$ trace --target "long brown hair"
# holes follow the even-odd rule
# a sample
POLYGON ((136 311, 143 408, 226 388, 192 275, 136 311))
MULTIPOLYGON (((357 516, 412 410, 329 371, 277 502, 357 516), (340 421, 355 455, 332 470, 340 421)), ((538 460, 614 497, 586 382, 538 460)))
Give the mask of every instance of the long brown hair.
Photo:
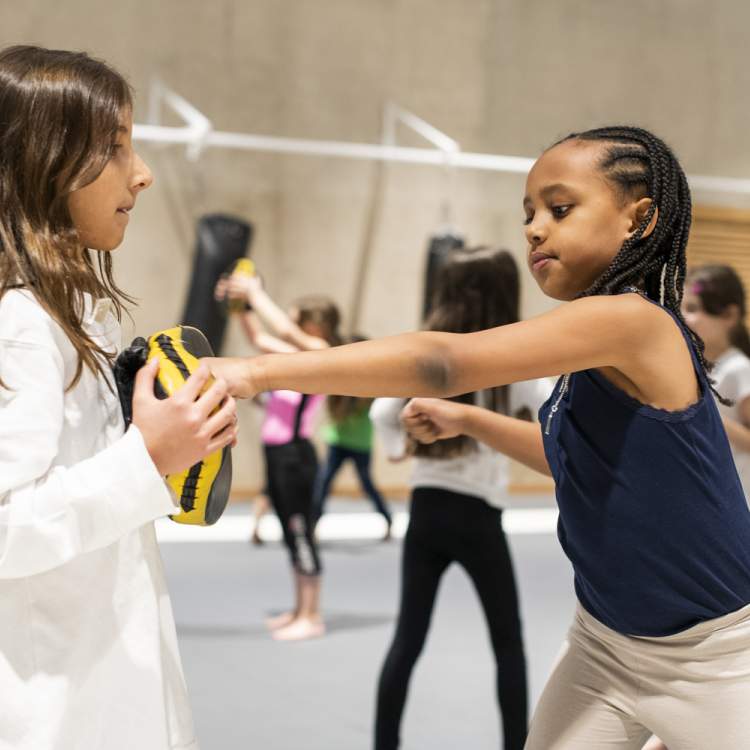
POLYGON ((341 319, 340 312, 336 304, 329 298, 323 295, 308 295, 298 299, 293 306, 297 311, 297 324, 301 327, 306 323, 313 323, 321 329, 324 338, 330 346, 336 346, 341 344, 342 340, 339 330, 341 319))
POLYGON ((112 358, 83 331, 84 294, 112 299, 119 320, 125 304, 133 301, 113 283, 111 254, 98 252, 96 267, 90 250, 84 247, 72 222, 67 200, 72 192, 94 182, 109 161, 123 113, 132 109, 131 89, 123 77, 106 64, 83 53, 16 45, 0 51, 0 298, 11 288, 26 288, 61 327, 80 357, 70 388, 79 380, 84 364, 95 374, 103 374, 103 363, 112 358))
MULTIPOLYGON (((455 248, 439 273, 433 298, 432 310, 425 324, 427 330, 457 333, 469 333, 518 322, 519 317, 520 284, 517 264, 509 251, 492 247, 455 248)), ((463 454, 476 449, 476 441, 464 435, 428 444, 420 444, 410 438, 407 444, 408 452, 413 455, 435 458, 447 458, 463 454)), ((508 412, 508 386, 502 386, 489 391, 489 407, 495 411, 508 412)), ((475 403, 475 393, 459 395, 451 400, 467 403, 475 403)))

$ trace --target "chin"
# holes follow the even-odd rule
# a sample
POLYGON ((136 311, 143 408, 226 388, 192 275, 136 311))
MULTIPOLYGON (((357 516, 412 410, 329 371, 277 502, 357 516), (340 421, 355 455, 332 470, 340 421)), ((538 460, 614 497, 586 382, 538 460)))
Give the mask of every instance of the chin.
POLYGON ((87 244, 87 247, 92 250, 103 252, 111 252, 117 249, 121 245, 125 235, 120 235, 119 237, 115 237, 103 239, 98 239, 87 244))
POLYGON ((537 284, 544 295, 558 301, 571 301, 576 298, 577 293, 574 293, 567 289, 562 288, 558 285, 546 280, 535 277, 537 284))

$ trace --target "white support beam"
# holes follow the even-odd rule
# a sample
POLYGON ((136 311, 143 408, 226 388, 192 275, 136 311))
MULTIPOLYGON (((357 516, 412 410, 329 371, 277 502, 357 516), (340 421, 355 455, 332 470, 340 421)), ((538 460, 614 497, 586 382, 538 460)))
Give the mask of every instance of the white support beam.
MULTIPOLYGON (((205 148, 221 148, 313 156, 374 160, 398 163, 446 166, 526 175, 535 159, 513 156, 462 152, 458 143, 417 116, 391 103, 387 105, 384 121, 383 144, 375 144, 291 138, 218 131, 214 130, 210 120, 184 99, 156 81, 152 88, 149 104, 149 124, 135 124, 133 131, 133 139, 147 142, 184 145, 188 147, 188 158, 195 160, 205 148), (404 123, 437 147, 432 149, 424 148, 400 147, 395 145, 395 125, 397 121, 404 123), (182 127, 166 127, 158 124, 160 102, 169 105, 187 124, 182 127)), ((712 193, 750 194, 750 179, 715 176, 687 176, 692 189, 712 193)))

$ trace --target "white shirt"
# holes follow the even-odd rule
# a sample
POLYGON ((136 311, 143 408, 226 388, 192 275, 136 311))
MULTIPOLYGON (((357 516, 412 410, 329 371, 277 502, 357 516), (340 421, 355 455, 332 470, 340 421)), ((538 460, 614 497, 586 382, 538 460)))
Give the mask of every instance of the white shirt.
MULTIPOLYGON (((177 645, 175 626, 152 521, 175 511, 171 494, 148 455, 140 432, 133 426, 123 436, 124 424, 117 396, 85 367, 77 386, 65 391, 75 371, 77 354, 65 334, 28 292, 13 290, 0 299, 0 376, 6 387, 0 386, 0 750, 198 750, 177 645)), ((121 334, 109 300, 87 301, 85 328, 96 342, 111 352, 119 347, 121 334)))
MULTIPOLYGON (((509 472, 509 462, 506 456, 479 442, 476 449, 456 457, 446 458, 415 457, 410 483, 412 488, 421 487, 432 487, 477 497, 496 507, 502 508, 506 504, 509 472)), ((378 438, 382 443, 389 458, 396 459, 404 455, 406 444, 406 433, 398 417, 407 400, 399 398, 378 398, 371 407, 370 414, 378 438)), ((535 419, 539 408, 548 398, 554 387, 554 381, 549 378, 510 384, 509 389, 509 413, 514 414, 527 407, 535 419)))
MULTIPOLYGON (((739 407, 743 400, 750 397, 750 359, 742 352, 735 348, 729 348, 717 360, 713 369, 710 374, 715 381, 716 390, 723 396, 734 401, 734 406, 727 406, 717 403, 721 415, 742 423, 739 407)), ((750 499, 750 453, 730 444, 737 470, 745 493, 746 499, 750 499)))

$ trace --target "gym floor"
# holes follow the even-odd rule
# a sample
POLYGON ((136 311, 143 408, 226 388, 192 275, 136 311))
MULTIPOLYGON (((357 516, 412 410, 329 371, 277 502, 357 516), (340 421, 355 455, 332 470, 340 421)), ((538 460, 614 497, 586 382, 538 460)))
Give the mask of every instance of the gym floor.
MULTIPOLYGON (((264 617, 283 610, 292 599, 287 554, 277 540, 258 548, 247 543, 251 527, 249 505, 234 505, 214 528, 186 530, 166 520, 158 526, 198 735, 203 750, 291 750, 370 750, 376 680, 393 631, 399 593, 400 539, 382 543, 373 538, 382 520, 373 516, 369 504, 359 501, 332 501, 328 507, 328 532, 321 528, 325 572, 323 606, 329 633, 322 639, 296 643, 275 643, 264 628, 264 617)), ((467 575, 454 565, 442 580, 428 642, 413 675, 402 731, 403 750, 498 750, 500 730, 494 691, 494 663, 481 610, 467 575)), ((520 590, 530 684, 531 706, 535 704, 570 622, 574 606, 571 569, 556 540, 551 497, 533 497, 514 502, 515 509, 505 513, 520 590)), ((276 537, 270 517, 261 529, 276 537)), ((394 511, 405 511, 405 504, 394 503, 394 511)), ((397 528, 406 522, 402 513, 397 528)))

